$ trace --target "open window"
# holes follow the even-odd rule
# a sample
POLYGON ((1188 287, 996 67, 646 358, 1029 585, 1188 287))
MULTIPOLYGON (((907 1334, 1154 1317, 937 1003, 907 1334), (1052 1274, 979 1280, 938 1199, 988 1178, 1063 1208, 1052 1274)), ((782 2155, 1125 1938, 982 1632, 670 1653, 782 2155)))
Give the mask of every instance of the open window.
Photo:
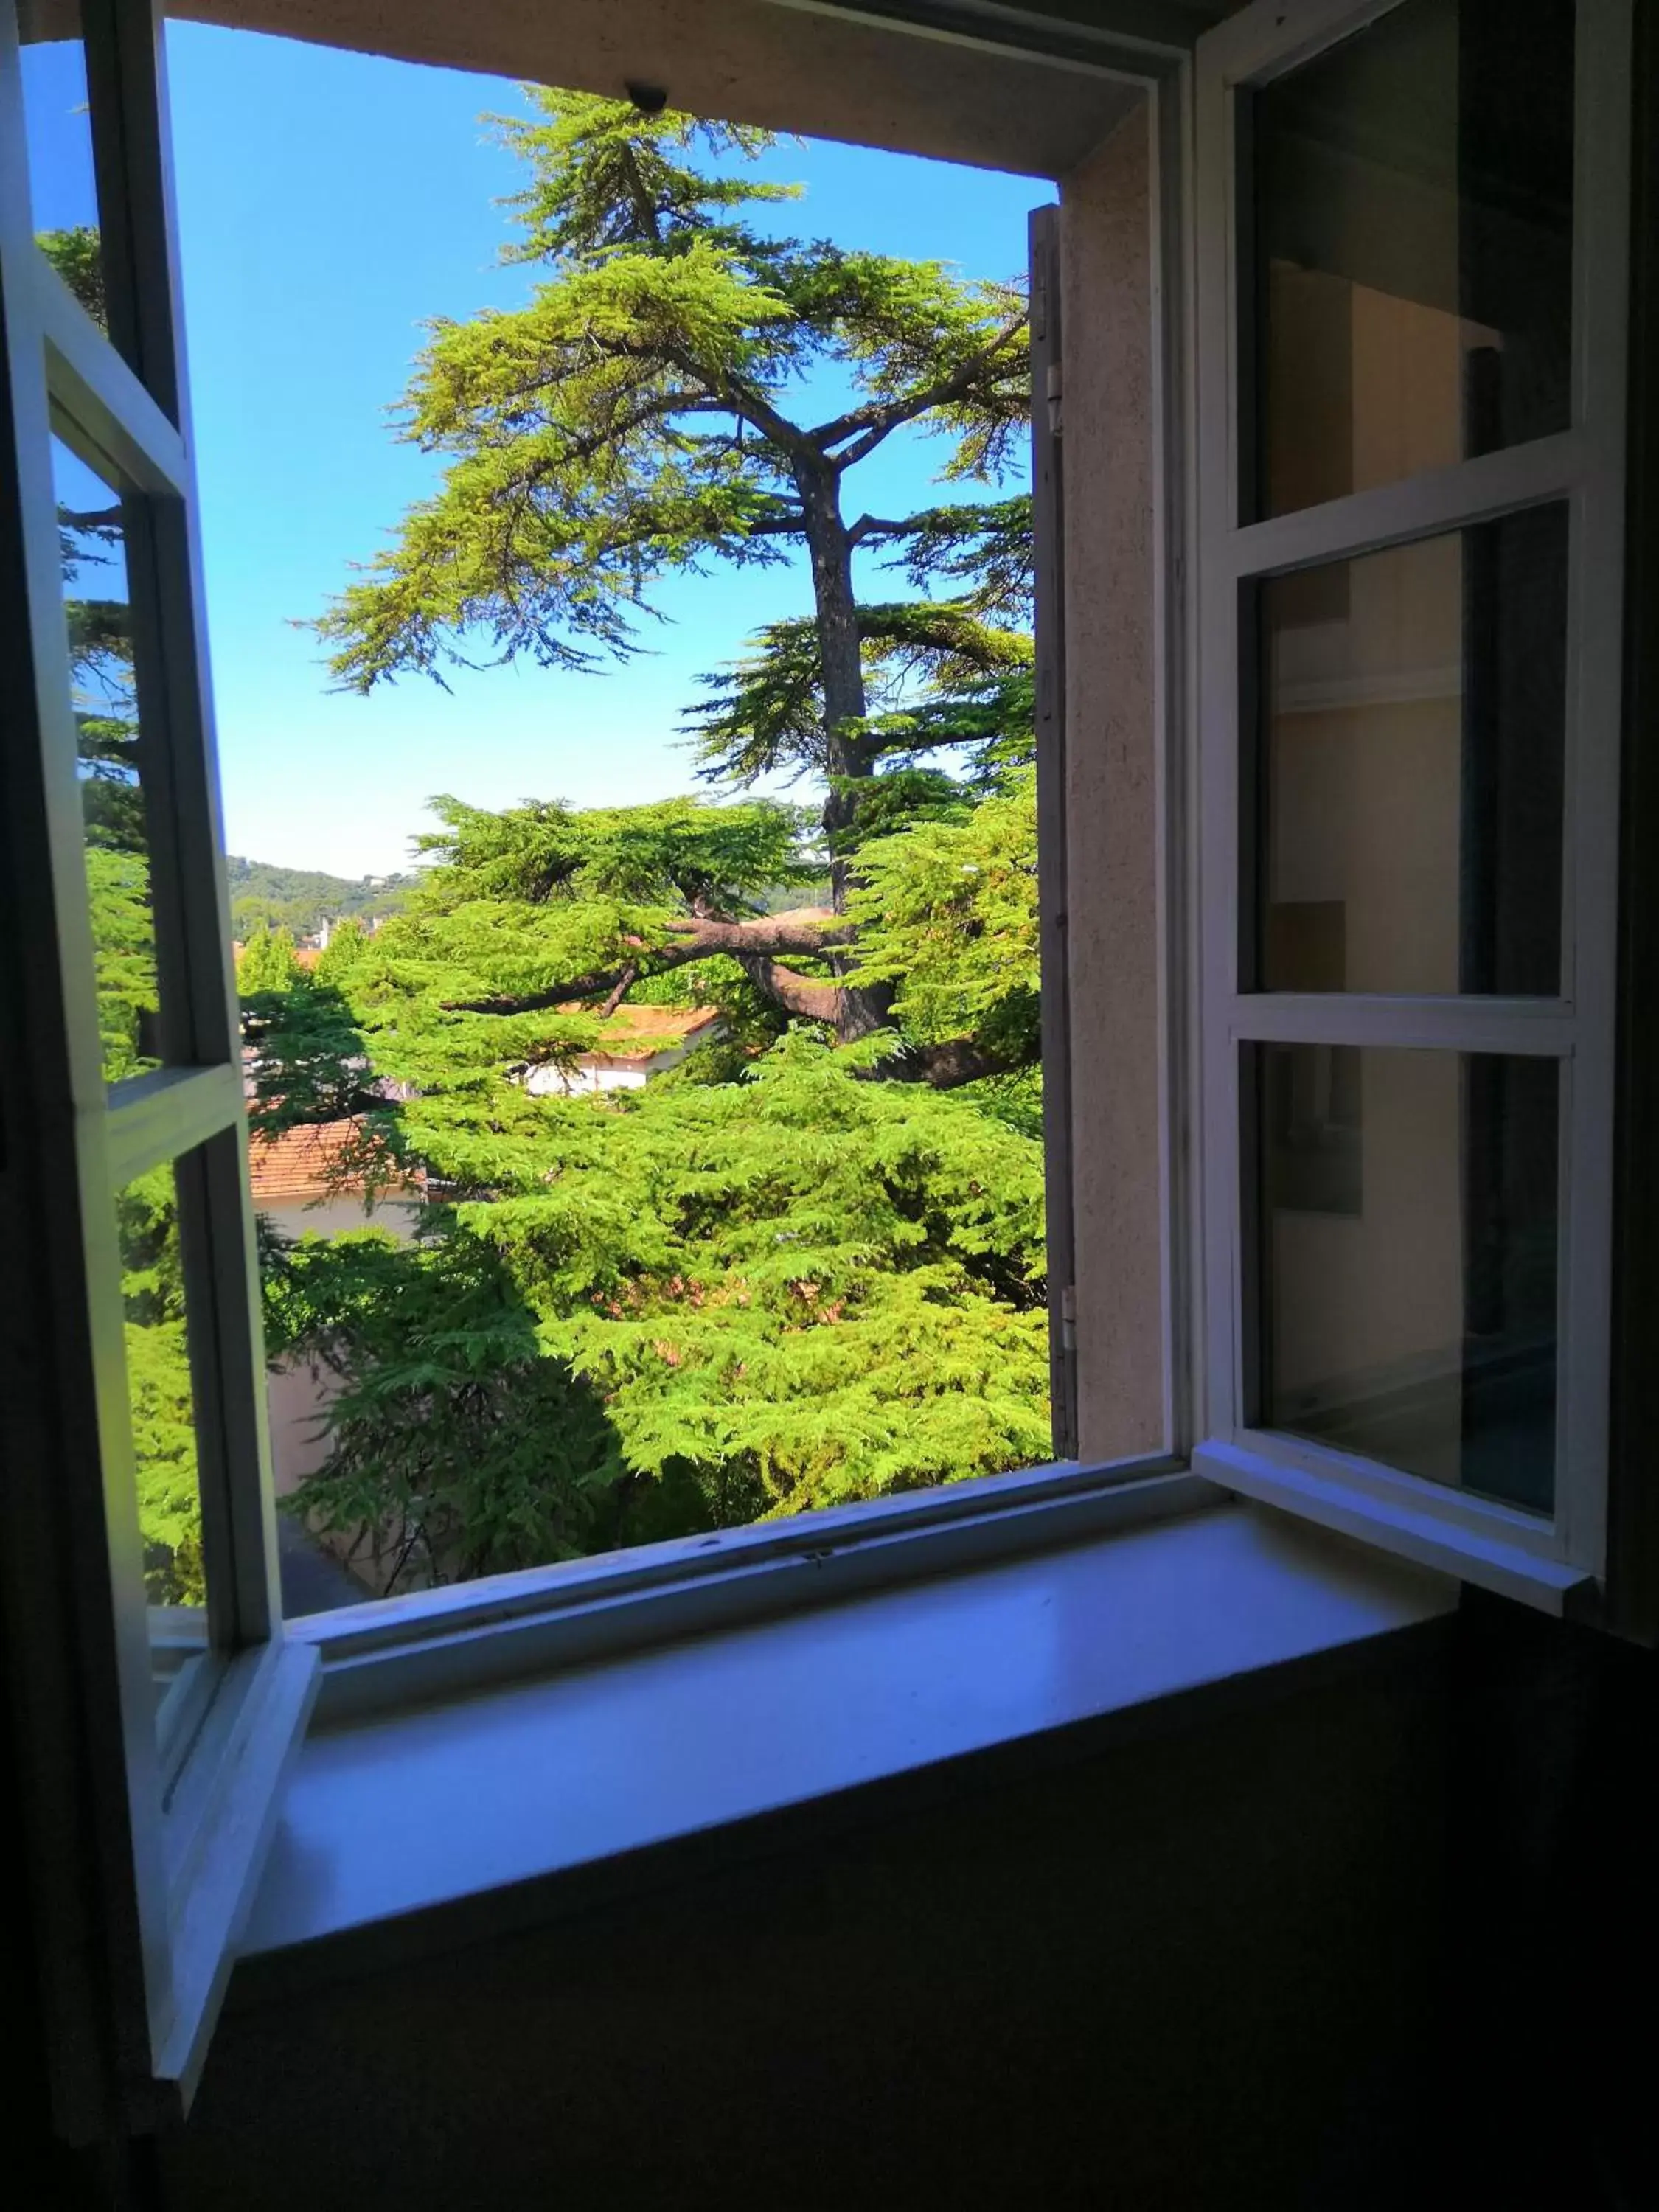
MULTIPOLYGON (((1072 445, 1092 494, 1069 514, 1060 495, 1061 313, 1109 319, 1085 258, 1066 253, 1052 210, 1034 226, 1044 945, 1055 1463, 911 1496, 399 1599, 284 1632, 278 1598, 241 1053, 207 681, 195 493, 169 200, 158 12, 145 0, 85 0, 81 14, 19 3, 0 22, 4 344, 9 388, 0 615, 21 702, 6 750, 7 939, 51 953, 19 970, 5 1007, 6 1265, 23 1319, 7 1343, 8 1561, 52 1558, 61 1571, 9 1592, 36 1758, 60 2124, 71 2136, 156 2123, 187 2101, 293 1750, 325 1667, 337 1716, 955 1565, 969 1565, 1202 1502, 1206 1486, 1173 1467, 1160 1033, 1156 687, 1148 680, 1114 711, 1134 745, 1139 805, 1113 816, 1115 896, 1146 907, 1132 969, 1139 1047, 1091 1005, 1080 1066, 1067 1067, 1079 996, 1069 945, 1082 918, 1098 962, 1112 933, 1091 887, 1065 888, 1110 805, 1098 789, 1104 728, 1079 720, 1064 681, 1063 611, 1079 554, 1112 532, 1152 606, 1150 355, 1101 368, 1072 445), (1087 1145, 1129 1226, 1079 1247, 1070 1181, 1073 1141, 1087 1145), (1105 1031, 1129 1065, 1143 1158, 1102 1130, 1099 1056, 1105 1031), (1142 1310, 1132 1343, 1093 1294, 1109 1277, 1118 1312, 1142 1310), (86 1766, 68 1772, 60 1745, 86 1740, 86 1766), (1115 455, 1103 416, 1134 426, 1115 455)), ((1079 235, 1121 225, 1124 307, 1152 320, 1155 160, 1154 95, 1139 50, 1006 57, 994 48, 766 8, 739 10, 750 66, 789 121, 905 143, 902 123, 861 121, 874 57, 917 111, 916 150, 1050 174, 1080 172, 1079 235)), ((690 105, 705 60, 696 38, 683 50, 690 105)), ((1091 682, 1112 641, 1095 633, 1080 647, 1091 682)))
MULTIPOLYGON (((318 1615, 283 1631, 277 1599, 244 1085, 215 775, 155 12, 148 0, 0 8, 0 310, 9 419, 0 455, 0 628, 9 678, 0 919, 12 946, 0 1042, 7 1370, 0 1558, 28 1742, 64 2130, 153 2123, 187 2098, 290 1756, 323 1674, 332 1720, 1207 1506, 1235 1491, 1556 1611, 1584 1606, 1606 1576, 1624 436, 1627 0, 1271 0, 1199 41, 1194 112, 1183 52, 1045 27, 1019 57, 953 27, 908 36, 848 10, 744 2, 727 48, 675 29, 688 108, 742 97, 761 119, 834 134, 890 60, 886 144, 914 106, 919 150, 1064 178, 1031 233, 1044 1095, 1055 1464, 318 1615), (1183 352, 1188 250, 1198 319, 1183 352)), ((512 27, 440 12, 407 31, 416 59, 525 69, 512 27)), ((571 77, 614 92, 616 52, 574 5, 571 77)), ((377 12, 340 0, 325 34, 370 49, 389 36, 377 12)))
POLYGON ((0 264, 9 410, 0 473, 0 619, 6 667, 4 929, 31 957, 9 964, 3 1052, 6 1273, 4 1548, 40 1820, 35 1835, 61 2128, 72 2137, 162 2118, 189 2094, 284 1771, 315 1692, 317 1655, 281 1640, 263 1436, 263 1383, 240 1061, 198 589, 191 468, 172 293, 154 25, 146 10, 88 9, 0 14, 0 264))
POLYGON ((1401 0, 1398 6, 1251 6, 1199 44, 1200 754, 1206 1419, 1193 1464, 1234 1487, 1556 1609, 1584 1599, 1605 1570, 1623 479, 1628 9, 1615 0, 1401 0))

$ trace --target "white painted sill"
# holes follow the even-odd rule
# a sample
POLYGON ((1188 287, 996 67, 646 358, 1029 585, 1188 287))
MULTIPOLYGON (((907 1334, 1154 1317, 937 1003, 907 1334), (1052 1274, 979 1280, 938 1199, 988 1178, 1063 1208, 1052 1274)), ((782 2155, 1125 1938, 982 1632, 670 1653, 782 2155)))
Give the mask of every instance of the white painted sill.
POLYGON ((434 1945, 485 1936, 659 1875, 665 1848, 732 1845, 781 1816, 857 1805, 860 1792, 997 1751, 1054 1744, 1091 1723, 1088 1743, 1107 1741, 1114 1719, 1142 1724, 1164 1703, 1273 1675, 1273 1670, 1430 1621, 1455 1608, 1457 1581, 1251 1505, 1217 1504, 1181 1516, 1073 1541, 1062 1548, 895 1587, 565 1671, 315 1730, 297 1757, 243 1943, 246 1996, 398 1960, 434 1945))

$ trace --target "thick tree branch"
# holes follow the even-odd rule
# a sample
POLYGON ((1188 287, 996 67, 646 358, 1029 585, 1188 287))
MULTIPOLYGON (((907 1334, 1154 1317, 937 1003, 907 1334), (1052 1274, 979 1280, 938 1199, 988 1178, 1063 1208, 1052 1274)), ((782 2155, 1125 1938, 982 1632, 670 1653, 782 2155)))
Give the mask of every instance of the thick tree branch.
POLYGON ((1015 1073, 1025 1066, 1036 1064, 1035 1060, 1012 1059, 989 1050, 970 1039, 956 1039, 932 1044, 907 1045, 870 1066, 854 1071, 861 1079, 896 1082, 925 1083, 934 1089, 947 1090, 994 1075, 1015 1073))
POLYGON ((904 535, 915 530, 916 526, 914 520, 882 518, 866 514, 848 528, 849 541, 855 545, 872 538, 904 535))
POLYGON ((599 424, 584 434, 572 436, 564 450, 536 472, 542 477, 573 460, 587 461, 619 443, 634 431, 678 415, 731 412, 726 400, 705 392, 686 394, 677 391, 655 394, 642 403, 599 424))
POLYGON ((674 936, 694 935, 701 955, 721 951, 741 957, 757 953, 813 956, 849 941, 854 925, 826 908, 799 908, 736 922, 697 918, 669 925, 674 936))
MULTIPOLYGON (((567 978, 532 994, 446 1002, 446 1010, 500 1015, 541 1012, 630 986, 642 972, 662 973, 720 953, 767 963, 778 954, 813 956, 848 941, 853 926, 824 909, 802 909, 738 923, 690 918, 673 924, 671 942, 659 946, 636 941, 623 961, 606 969, 567 978)), ((783 1005, 782 990, 806 987, 811 981, 778 969, 781 984, 775 994, 783 1005)), ((811 1018, 830 1018, 815 1011, 811 1018)))
POLYGON ((838 1022, 843 1006, 843 990, 834 982, 807 978, 764 957, 739 953, 738 962, 754 986, 785 1011, 803 1018, 834 1025, 838 1022))
POLYGON ((615 984, 608 993, 599 1010, 602 1017, 607 1018, 615 1013, 639 975, 637 963, 630 962, 623 969, 615 984))
POLYGON ((812 444, 842 471, 866 457, 892 430, 935 408, 966 398, 981 378, 998 365, 998 358, 1026 329, 1026 319, 1023 314, 949 375, 899 400, 867 403, 805 433, 812 444), (850 437, 855 441, 843 452, 831 455, 830 450, 850 437))
POLYGON ((749 380, 725 370, 712 370, 684 349, 672 345, 663 348, 664 354, 682 373, 695 380, 738 417, 747 421, 788 454, 810 453, 815 459, 819 455, 810 434, 782 416, 749 380))

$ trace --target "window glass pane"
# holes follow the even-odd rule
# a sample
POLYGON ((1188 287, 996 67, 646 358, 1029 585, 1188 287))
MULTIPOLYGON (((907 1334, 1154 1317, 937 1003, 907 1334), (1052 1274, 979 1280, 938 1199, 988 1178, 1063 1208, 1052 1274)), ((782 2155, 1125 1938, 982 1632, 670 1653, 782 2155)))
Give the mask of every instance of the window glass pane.
POLYGON ((1253 95, 1255 263, 1256 273, 1257 485, 1244 510, 1273 515, 1565 428, 1570 419, 1574 10, 1571 0, 1408 0, 1369 27, 1253 95))
POLYGON ((194 1398, 188 1352, 177 1172, 171 1163, 132 1181, 117 1196, 125 1323, 125 1357, 158 1724, 164 1735, 188 1697, 191 1680, 206 1659, 208 1636, 194 1398))
POLYGON ((19 0, 18 18, 32 216, 37 238, 47 257, 101 328, 107 324, 86 67, 79 10, 70 0, 19 0))
POLYGON ((1272 1045, 1257 1047, 1260 1423, 1541 1513, 1551 1510, 1554 1485, 1559 1063, 1548 1059, 1370 1048, 1272 1045))
POLYGON ((129 501, 60 440, 53 438, 53 460, 96 971, 98 1012, 106 1081, 113 1082, 159 1064, 158 991, 148 830, 142 781, 139 710, 127 561, 129 501))
POLYGON ((1566 507, 1554 504, 1465 531, 1276 578, 1257 586, 1261 702, 1256 793, 1259 987, 1269 990, 1555 995, 1560 988, 1568 531, 1566 507))

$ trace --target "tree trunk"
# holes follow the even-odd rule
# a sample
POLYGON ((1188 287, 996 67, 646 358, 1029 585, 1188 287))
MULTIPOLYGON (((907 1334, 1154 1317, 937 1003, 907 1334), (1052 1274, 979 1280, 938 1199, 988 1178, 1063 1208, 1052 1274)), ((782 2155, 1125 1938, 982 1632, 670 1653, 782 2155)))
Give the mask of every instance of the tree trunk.
MULTIPOLYGON (((838 471, 798 459, 794 470, 811 568, 823 689, 826 773, 831 780, 822 816, 830 860, 831 905, 836 913, 844 911, 848 892, 855 879, 849 858, 836 849, 854 822, 857 809, 853 794, 834 779, 866 779, 872 774, 872 755, 860 727, 867 709, 851 563, 853 547, 841 513, 838 471)), ((835 1025, 839 1042, 848 1042, 888 1025, 892 994, 887 987, 853 988, 840 982, 847 963, 836 956, 830 963, 839 985, 839 1011, 835 1025)))

